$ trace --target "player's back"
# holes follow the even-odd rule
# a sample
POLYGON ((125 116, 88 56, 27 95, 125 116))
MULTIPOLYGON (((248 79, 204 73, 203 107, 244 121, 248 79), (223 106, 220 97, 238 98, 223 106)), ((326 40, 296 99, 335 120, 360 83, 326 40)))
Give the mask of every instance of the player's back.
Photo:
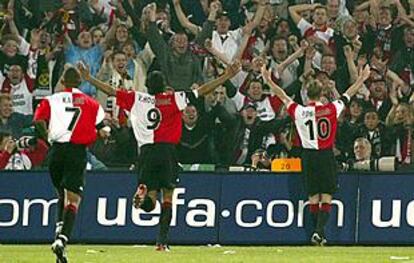
POLYGON ((98 102, 77 89, 65 89, 64 91, 56 93, 45 98, 41 103, 36 111, 37 116, 35 118, 47 119, 49 122, 49 140, 53 142, 70 142, 76 144, 89 144, 94 142, 97 136, 96 131, 96 124, 103 119, 104 113, 98 102))
POLYGON ((181 137, 182 116, 181 112, 184 108, 186 103, 184 102, 186 98, 184 92, 167 92, 154 95, 146 94, 148 93, 135 92, 134 96, 135 96, 133 105, 130 110, 131 112, 131 121, 139 146, 155 143, 168 143, 177 144, 181 137))
POLYGON ((293 102, 288 108, 288 112, 295 122, 296 127, 302 143, 302 147, 306 149, 332 149, 336 135, 337 125, 337 120, 344 107, 344 103, 340 99, 324 105, 321 103, 311 103, 307 106, 303 106, 293 102))

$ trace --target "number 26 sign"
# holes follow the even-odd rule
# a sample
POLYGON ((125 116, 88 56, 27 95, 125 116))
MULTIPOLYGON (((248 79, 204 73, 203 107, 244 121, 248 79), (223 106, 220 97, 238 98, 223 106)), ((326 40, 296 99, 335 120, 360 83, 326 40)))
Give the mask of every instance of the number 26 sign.
POLYGON ((275 172, 300 172, 302 171, 301 160, 300 158, 278 158, 280 159, 275 159, 272 161, 271 170, 275 172))

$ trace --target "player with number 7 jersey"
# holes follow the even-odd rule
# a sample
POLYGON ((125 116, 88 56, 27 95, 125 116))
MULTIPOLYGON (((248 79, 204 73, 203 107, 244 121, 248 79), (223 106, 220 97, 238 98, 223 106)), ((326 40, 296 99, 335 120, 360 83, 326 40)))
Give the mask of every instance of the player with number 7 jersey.
POLYGON ((309 202, 309 210, 313 219, 314 227, 314 231, 311 237, 311 242, 316 245, 323 245, 327 242, 325 236, 324 229, 329 217, 331 208, 332 196, 335 192, 337 188, 336 171, 336 163, 333 151, 334 142, 336 135, 338 117, 350 99, 370 76, 370 67, 366 66, 354 84, 349 87, 339 100, 325 104, 321 103, 322 89, 323 91, 322 83, 317 80, 309 80, 304 84, 309 100, 308 105, 300 105, 296 103, 278 86, 272 81, 270 72, 264 67, 262 69, 262 74, 274 93, 280 98, 287 107, 287 112, 293 120, 300 137, 303 148, 301 158, 303 168, 302 172, 308 194, 309 202))
POLYGON ((76 216, 85 184, 84 172, 87 164, 87 147, 95 141, 98 133, 103 137, 109 136, 106 126, 103 124, 104 116, 104 110, 96 100, 81 92, 78 88, 81 82, 81 78, 78 72, 74 67, 65 68, 65 70, 59 83, 65 88, 56 93, 43 99, 35 111, 34 120, 37 133, 44 137, 48 136, 48 141, 52 144, 49 154, 49 170, 54 188, 58 194, 56 229, 55 241, 52 245, 52 251, 56 254, 57 262, 67 262, 65 249, 73 228, 76 216))
POLYGON ((105 113, 103 109, 98 102, 93 99, 76 88, 65 88, 64 90, 47 97, 40 103, 36 111, 34 120, 45 120, 49 123, 48 128, 48 140, 52 143, 69 143, 81 145, 90 145, 97 139, 96 125, 103 121, 105 113))
POLYGON ((169 227, 172 215, 172 198, 174 189, 178 181, 178 163, 176 155, 176 146, 181 139, 182 127, 182 113, 188 102, 212 92, 216 88, 232 77, 241 69, 240 62, 236 62, 228 67, 223 75, 201 86, 195 90, 184 92, 176 92, 166 89, 166 82, 163 73, 156 71, 150 73, 147 79, 148 94, 140 92, 120 90, 116 91, 109 85, 90 76, 89 70, 79 63, 78 68, 83 78, 108 95, 116 96, 118 105, 129 112, 132 126, 139 148, 138 173, 139 185, 134 196, 134 206, 148 212, 155 208, 158 192, 162 192, 162 205, 160 220, 160 228, 156 247, 158 251, 168 251, 168 237, 169 227))

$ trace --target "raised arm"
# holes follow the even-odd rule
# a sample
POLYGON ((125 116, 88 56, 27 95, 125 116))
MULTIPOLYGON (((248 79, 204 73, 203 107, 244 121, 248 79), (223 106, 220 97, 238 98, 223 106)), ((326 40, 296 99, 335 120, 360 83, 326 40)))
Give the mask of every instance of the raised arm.
POLYGON ((118 18, 116 18, 109 29, 106 33, 104 38, 100 44, 103 50, 106 50, 109 44, 110 43, 115 39, 116 31, 117 28, 120 23, 118 18))
POLYGON ((247 48, 248 44, 249 44, 249 40, 251 36, 252 32, 252 30, 247 30, 243 35, 241 40, 236 54, 234 57, 234 59, 239 60, 241 61, 246 48, 247 48))
POLYGON ((155 58, 155 55, 151 49, 151 48, 148 42, 147 42, 144 47, 144 48, 140 54, 139 53, 138 57, 143 63, 145 67, 145 73, 149 69, 155 58))
POLYGON ((346 90, 344 94, 345 94, 350 98, 355 95, 362 86, 364 83, 370 76, 371 71, 370 70, 370 66, 368 65, 366 65, 357 79, 354 84, 353 84, 346 90))
POLYGON ((354 61, 354 52, 351 47, 350 45, 345 45, 343 49, 344 49, 344 53, 346 60, 349 74, 350 78, 350 82, 353 83, 355 82, 358 76, 358 72, 354 61))
POLYGON ((310 10, 314 9, 317 5, 315 4, 303 4, 299 5, 294 5, 289 7, 288 10, 291 17, 295 24, 296 26, 302 18, 303 17, 299 14, 301 13, 310 10))
POLYGON ((209 15, 207 19, 208 20, 203 23, 203 26, 199 32, 196 36, 194 40, 198 45, 203 45, 206 39, 210 38, 212 35, 215 25, 216 18, 220 8, 219 3, 215 1, 210 4, 210 11, 209 15))
POLYGON ((215 57, 226 65, 230 65, 231 63, 231 62, 226 56, 226 55, 215 48, 213 46, 211 39, 206 39, 204 46, 207 50, 210 53, 215 57))
POLYGON ((370 1, 365 1, 367 2, 363 2, 357 6, 355 8, 356 11, 360 11, 367 10, 370 6, 370 1))
POLYGON ((302 39, 300 48, 298 49, 277 66, 276 69, 279 75, 280 76, 286 68, 296 60, 304 55, 305 51, 308 47, 308 42, 305 40, 303 40, 302 39))
POLYGON ((385 76, 398 86, 405 87, 403 86, 407 86, 407 85, 398 75, 398 74, 393 71, 387 68, 385 76))
POLYGON ((250 31, 250 32, 259 25, 263 17, 267 6, 268 6, 269 0, 258 0, 258 6, 254 17, 252 21, 251 22, 246 24, 243 28, 243 34, 244 34, 250 31))
POLYGON ((65 32, 64 34, 63 45, 65 49, 69 48, 73 44, 71 39, 68 33, 69 32, 65 32))
POLYGON ((192 23, 186 16, 182 9, 181 4, 180 5, 181 0, 173 0, 173 3, 176 14, 179 21, 182 26, 190 31, 193 35, 197 35, 200 31, 200 27, 192 23))
POLYGON ((394 5, 395 5, 396 8, 398 12, 398 16, 397 17, 401 20, 399 21, 403 23, 401 24, 405 24, 411 27, 413 27, 414 25, 414 21, 411 20, 409 16, 408 16, 406 11, 403 5, 402 5, 400 0, 394 0, 390 3, 394 5))
POLYGON ((14 18, 15 20, 14 11, 11 9, 9 9, 7 14, 6 19, 8 22, 9 27, 11 34, 16 36, 19 46, 19 52, 24 55, 26 56, 29 52, 30 45, 29 44, 20 34, 20 33, 17 27, 14 18))
POLYGON ((105 50, 103 62, 97 74, 96 73, 96 78, 99 80, 106 82, 112 77, 113 70, 111 64, 111 57, 113 53, 113 51, 111 50, 107 50, 106 52, 105 50))
POLYGON ((169 50, 169 47, 163 38, 157 26, 156 25, 156 5, 155 3, 151 3, 144 8, 143 13, 148 17, 149 23, 146 35, 147 38, 151 48, 154 53, 159 61, 160 61, 160 65, 162 65, 166 59, 167 54, 167 50, 169 50))
POLYGON ((370 0, 369 3, 370 3, 369 8, 370 8, 370 12, 374 17, 377 24, 379 20, 379 1, 377 0, 370 0))
POLYGON ((387 115, 385 120, 385 124, 387 127, 391 127, 395 124, 394 119, 395 121, 395 115, 397 106, 393 104, 392 108, 390 110, 387 115))
POLYGON ((233 77, 240 71, 241 67, 240 61, 236 61, 230 66, 226 68, 225 73, 221 76, 202 85, 197 89, 198 93, 199 96, 203 96, 208 94, 229 79, 233 77))
POLYGON ((281 99, 283 103, 287 106, 292 102, 292 99, 286 94, 284 90, 275 83, 273 82, 272 78, 272 74, 270 70, 266 69, 266 67, 264 64, 261 69, 261 72, 263 77, 266 82, 270 87, 272 92, 280 99, 281 99))
POLYGON ((313 69, 312 63, 314 58, 316 54, 316 49, 311 46, 310 46, 306 49, 305 53, 305 57, 304 68, 303 74, 306 75, 310 73, 312 73, 313 69))
POLYGON ((111 96, 115 96, 116 95, 116 91, 110 85, 99 80, 93 77, 90 73, 89 68, 81 63, 80 62, 77 66, 78 69, 82 77, 85 81, 87 81, 93 85, 98 89, 106 94, 111 96))

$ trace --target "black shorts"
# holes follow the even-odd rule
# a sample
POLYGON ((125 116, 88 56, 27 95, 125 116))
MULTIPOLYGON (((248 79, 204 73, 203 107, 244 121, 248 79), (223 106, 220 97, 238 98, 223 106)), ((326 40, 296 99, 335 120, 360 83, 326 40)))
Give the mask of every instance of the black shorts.
POLYGON ((309 196, 322 193, 328 194, 332 194, 336 192, 338 187, 337 182, 337 167, 333 151, 331 149, 327 150, 312 150, 304 149, 302 152, 302 165, 305 184, 306 189, 309 196))
POLYGON ((174 189, 178 182, 178 164, 175 144, 161 143, 156 144, 151 144, 145 145, 140 148, 140 155, 138 161, 138 172, 139 182, 145 184, 149 191, 154 190, 159 190, 163 188, 168 189, 174 189))
POLYGON ((82 195, 85 184, 85 170, 87 162, 86 147, 85 145, 79 145, 68 143, 54 143, 50 149, 49 158, 49 170, 54 187, 59 190, 66 189, 77 194, 82 195))

